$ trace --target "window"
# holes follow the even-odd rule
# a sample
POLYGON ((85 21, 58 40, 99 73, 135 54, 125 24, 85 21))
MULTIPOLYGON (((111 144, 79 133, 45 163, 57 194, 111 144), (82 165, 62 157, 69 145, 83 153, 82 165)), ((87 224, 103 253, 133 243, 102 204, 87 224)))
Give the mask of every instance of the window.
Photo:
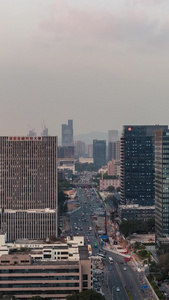
POLYGON ((88 282, 83 282, 83 287, 88 287, 88 282))
POLYGON ((87 274, 83 274, 83 280, 88 280, 88 275, 87 274))

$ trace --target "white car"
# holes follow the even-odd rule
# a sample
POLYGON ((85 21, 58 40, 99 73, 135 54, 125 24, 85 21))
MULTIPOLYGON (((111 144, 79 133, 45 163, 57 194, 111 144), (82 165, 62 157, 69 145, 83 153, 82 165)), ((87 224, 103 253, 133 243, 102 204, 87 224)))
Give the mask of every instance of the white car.
POLYGON ((122 269, 125 271, 128 269, 125 267, 122 269))
POLYGON ((116 289, 117 292, 120 292, 120 288, 118 286, 116 289))

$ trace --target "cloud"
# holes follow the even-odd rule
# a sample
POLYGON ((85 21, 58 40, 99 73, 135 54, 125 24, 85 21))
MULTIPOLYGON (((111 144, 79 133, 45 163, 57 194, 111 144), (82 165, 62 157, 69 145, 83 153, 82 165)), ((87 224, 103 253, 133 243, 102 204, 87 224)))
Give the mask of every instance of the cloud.
MULTIPOLYGON (((160 42, 159 46, 164 43, 166 46, 166 34, 168 31, 168 21, 160 18, 152 18, 145 9, 134 7, 122 9, 118 11, 108 11, 104 9, 100 10, 97 8, 90 7, 88 10, 84 10, 71 7, 62 2, 61 6, 57 6, 52 9, 49 18, 42 22, 41 21, 40 27, 44 37, 49 37, 58 42, 66 41, 69 42, 76 42, 76 44, 83 43, 85 44, 93 42, 120 43, 127 43, 142 44, 149 46, 154 44, 160 42)), ((139 2, 139 0, 134 0, 135 2, 139 2)))

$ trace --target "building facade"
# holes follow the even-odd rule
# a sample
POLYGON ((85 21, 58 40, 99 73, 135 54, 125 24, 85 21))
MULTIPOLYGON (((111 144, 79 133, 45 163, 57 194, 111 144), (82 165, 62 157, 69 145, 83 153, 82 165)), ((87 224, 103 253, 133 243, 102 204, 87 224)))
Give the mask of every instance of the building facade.
POLYGON ((169 237, 169 130, 159 130, 155 132, 155 224, 156 238, 164 238, 169 237))
POLYGON ((125 220, 134 220, 139 221, 141 222, 146 221, 152 218, 154 218, 155 214, 155 206, 140 206, 136 204, 134 205, 119 205, 118 208, 118 219, 119 223, 120 223, 125 220))
POLYGON ((110 177, 111 175, 115 176, 113 175, 120 177, 120 160, 116 161, 118 160, 113 160, 112 158, 112 160, 108 162, 107 167, 107 173, 110 177))
POLYGON ((111 161, 112 159, 116 160, 120 160, 120 141, 115 141, 117 142, 109 142, 108 147, 108 160, 111 161))
POLYGON ((74 145, 73 138, 73 120, 68 120, 68 124, 62 124, 62 146, 72 146, 74 145))
POLYGON ((93 140, 93 155, 94 165, 98 168, 100 168, 106 164, 106 140, 100 140, 96 139, 98 140, 93 140))
POLYGON ((1 227, 6 227, 7 233, 7 239, 11 241, 21 238, 46 238, 53 234, 57 235, 57 150, 57 137, 52 136, 48 137, 0 137, 0 201, 1 213, 0 217, 1 227))
POLYGON ((121 175, 120 179, 121 189, 121 200, 123 204, 137 204, 145 206, 151 206, 155 204, 155 169, 154 165, 155 161, 155 155, 154 144, 155 130, 162 129, 167 129, 169 126, 161 126, 157 125, 153 126, 132 126, 128 125, 123 127, 123 133, 121 139, 121 175))
MULTIPOLYGON (((38 295, 46 299, 66 299, 66 296, 73 293, 77 293, 92 288, 91 261, 89 253, 88 246, 84 246, 84 237, 77 236, 64 242, 58 242, 45 244, 44 241, 33 241, 34 243, 27 241, 26 240, 24 245, 22 240, 21 244, 17 243, 12 245, 5 245, 10 253, 0 255, 0 292, 6 295, 13 295, 18 299, 27 299, 38 295), (27 249, 25 254, 24 248, 27 249)), ((1 245, 0 251, 5 246, 1 245)))
POLYGON ((120 186, 120 182, 119 179, 104 179, 100 180, 100 190, 103 191, 107 190, 109 186, 113 186, 115 189, 115 190, 120 186))
POLYGON ((120 143, 118 134, 118 130, 109 130, 108 133, 108 161, 111 161, 112 159, 117 160, 121 159, 120 158, 120 148, 119 143, 120 143))

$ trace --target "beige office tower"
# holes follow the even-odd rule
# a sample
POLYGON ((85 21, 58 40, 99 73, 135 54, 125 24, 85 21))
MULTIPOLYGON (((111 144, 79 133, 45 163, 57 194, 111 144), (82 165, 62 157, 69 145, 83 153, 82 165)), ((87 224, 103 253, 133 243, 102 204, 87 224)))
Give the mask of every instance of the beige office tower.
POLYGON ((7 233, 7 241, 13 241, 17 239, 42 239, 48 238, 52 235, 57 235, 57 159, 57 136, 43 137, 0 137, 0 213, 0 219, 1 229, 5 229, 7 233))

